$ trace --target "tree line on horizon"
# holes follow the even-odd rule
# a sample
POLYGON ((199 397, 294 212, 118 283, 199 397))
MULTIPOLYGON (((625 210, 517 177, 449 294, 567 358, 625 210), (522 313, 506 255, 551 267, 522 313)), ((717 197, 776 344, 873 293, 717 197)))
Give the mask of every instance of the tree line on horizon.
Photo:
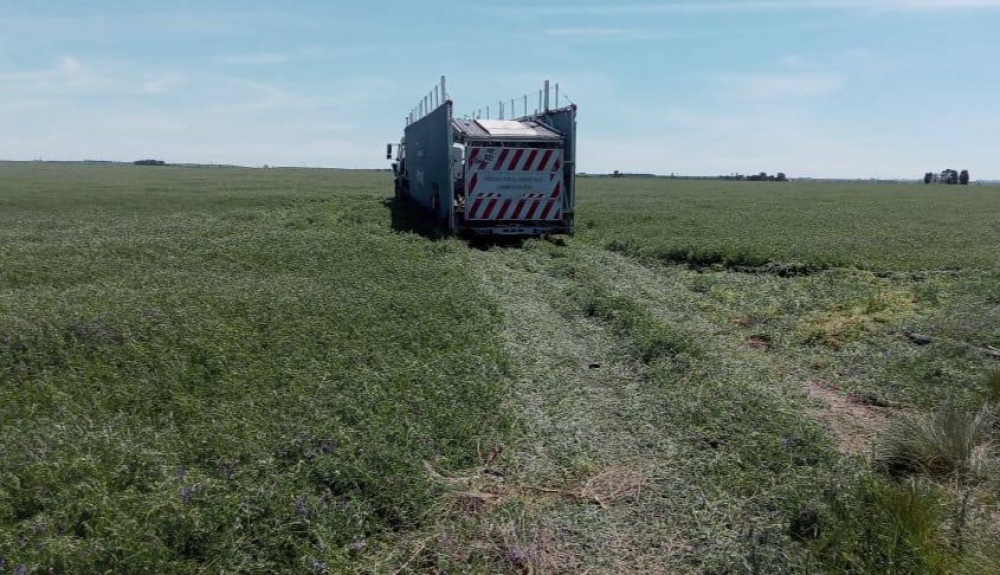
POLYGON ((940 183, 951 185, 969 185, 970 177, 968 170, 957 171, 949 168, 944 170, 939 174, 932 172, 925 173, 923 180, 925 184, 940 183))
POLYGON ((758 174, 743 175, 738 173, 720 176, 720 179, 726 180, 745 181, 760 181, 781 182, 785 182, 789 181, 786 174, 783 172, 779 172, 776 174, 769 174, 763 171, 758 174))

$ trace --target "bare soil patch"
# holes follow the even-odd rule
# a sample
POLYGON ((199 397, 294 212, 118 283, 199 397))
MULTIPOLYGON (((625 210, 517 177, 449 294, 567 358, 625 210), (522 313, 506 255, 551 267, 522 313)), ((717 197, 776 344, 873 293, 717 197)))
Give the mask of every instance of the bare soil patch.
POLYGON ((807 391, 810 397, 819 401, 823 406, 810 409, 809 414, 823 424, 837 441, 840 451, 846 454, 863 454, 871 451, 873 442, 878 433, 887 425, 894 411, 898 409, 883 402, 871 399, 868 394, 858 393, 845 394, 827 382, 812 381, 807 384, 807 391))

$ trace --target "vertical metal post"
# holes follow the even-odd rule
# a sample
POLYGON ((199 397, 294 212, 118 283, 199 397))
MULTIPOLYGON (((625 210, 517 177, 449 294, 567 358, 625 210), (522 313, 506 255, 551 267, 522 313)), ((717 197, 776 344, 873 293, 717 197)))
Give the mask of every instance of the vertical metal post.
POLYGON ((439 87, 435 87, 434 91, 435 107, 436 107, 440 105, 440 91, 439 93, 440 88, 439 87))
POLYGON ((500 120, 504 120, 504 105, 503 101, 499 101, 499 114, 498 119, 500 120))
POLYGON ((555 107, 559 109, 561 105, 559 97, 559 85, 557 82, 555 85, 555 107))
POLYGON ((524 116, 528 116, 528 95, 524 95, 524 105, 523 114, 524 116))
POLYGON ((549 99, 550 95, 550 85, 549 80, 545 80, 544 85, 544 106, 543 108, 545 112, 548 112, 550 108, 550 103, 549 99))
POLYGON ((517 117, 516 112, 515 103, 515 99, 511 99, 510 111, 510 115, 512 119, 517 117))
POLYGON ((447 101, 448 97, 447 98, 446 85, 446 78, 442 74, 441 78, 441 82, 440 86, 442 98, 442 101, 447 101))
POLYGON ((489 120, 490 118, 490 107, 488 106, 486 106, 486 119, 489 120))

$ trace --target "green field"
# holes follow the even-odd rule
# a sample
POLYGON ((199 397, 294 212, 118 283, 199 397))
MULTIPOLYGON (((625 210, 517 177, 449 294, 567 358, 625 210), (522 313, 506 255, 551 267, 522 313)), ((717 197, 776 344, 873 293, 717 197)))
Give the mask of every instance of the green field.
POLYGON ((601 245, 631 245, 637 252, 671 262, 688 258, 759 265, 766 262, 799 263, 817 268, 848 267, 873 270, 910 271, 972 269, 994 270, 1000 262, 999 186, 928 186, 909 184, 723 182, 717 181, 676 181, 637 178, 615 181, 583 179, 584 189, 607 191, 587 198, 581 218, 581 236, 589 243, 601 245))
POLYGON ((886 471, 877 461, 892 422, 949 406, 965 414, 1000 401, 1000 386, 987 383, 1000 362, 988 349, 1000 347, 1000 188, 835 183, 773 183, 581 178, 575 238, 480 247, 428 233, 404 206, 394 205, 387 173, 328 170, 149 167, 0 162, 0 571, 35 573, 997 573, 1000 495, 996 453, 981 440, 968 475, 886 471))

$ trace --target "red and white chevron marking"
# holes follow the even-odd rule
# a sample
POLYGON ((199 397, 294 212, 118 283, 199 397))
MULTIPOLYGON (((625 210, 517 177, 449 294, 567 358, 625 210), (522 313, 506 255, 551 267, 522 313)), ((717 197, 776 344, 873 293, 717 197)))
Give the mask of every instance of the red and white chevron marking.
POLYGON ((562 166, 562 150, 556 149, 500 148, 493 148, 473 147, 467 159, 467 172, 492 171, 522 171, 545 172, 558 172, 562 166))
POLYGON ((471 148, 466 165, 466 220, 485 221, 549 221, 562 219, 562 150, 555 149, 505 148, 471 148))

